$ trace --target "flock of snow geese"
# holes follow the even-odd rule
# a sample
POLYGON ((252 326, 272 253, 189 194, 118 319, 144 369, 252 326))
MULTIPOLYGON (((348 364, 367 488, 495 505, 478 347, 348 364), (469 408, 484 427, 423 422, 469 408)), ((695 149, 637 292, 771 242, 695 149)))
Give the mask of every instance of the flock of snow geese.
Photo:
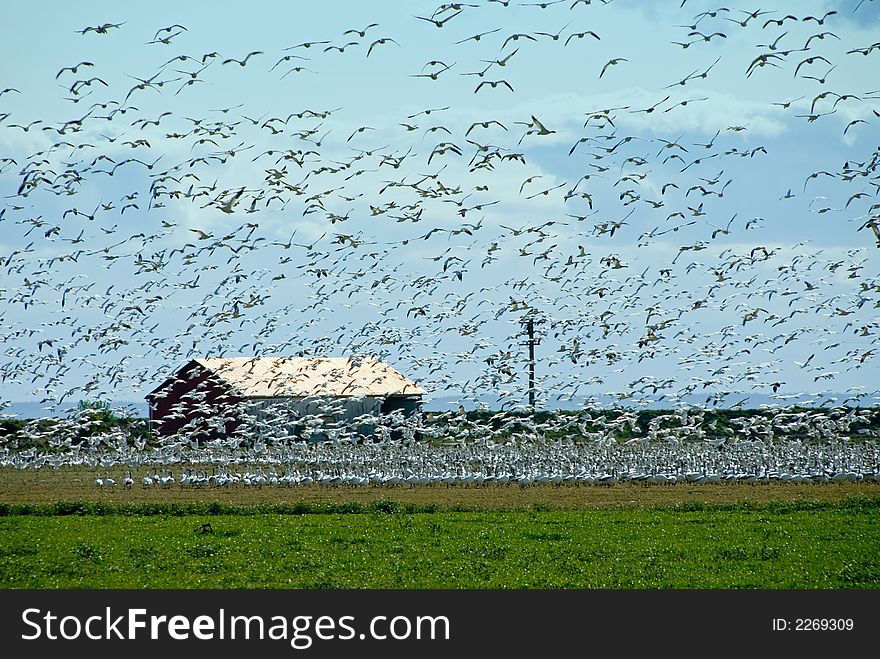
POLYGON ((537 389, 538 406, 581 406, 600 392, 620 404, 730 405, 729 396, 762 396, 783 407, 770 421, 755 414, 728 434, 691 419, 645 427, 626 436, 583 416, 552 416, 552 427, 506 426, 503 419, 482 425, 454 416, 373 441, 299 442, 281 435, 192 446, 184 439, 154 448, 114 433, 76 443, 61 431, 48 451, 3 449, 1 464, 23 468, 84 464, 94 468, 100 487, 185 487, 323 484, 710 482, 732 480, 877 480, 876 439, 838 427, 850 412, 807 414, 792 406, 808 396, 825 408, 872 409, 880 399, 876 365, 880 299, 880 149, 876 148, 880 93, 875 87, 880 44, 858 21, 877 21, 874 2, 816 13, 815 3, 785 10, 708 7, 705 0, 682 0, 662 9, 605 1, 417 3, 410 17, 383 3, 353 3, 363 21, 338 11, 345 25, 299 16, 282 38, 267 25, 220 38, 217 24, 113 19, 41 36, 70 58, 46 70, 44 58, 25 58, 9 69, 0 98, 0 410, 24 390, 50 404, 138 397, 194 356, 377 355, 453 406, 490 396, 509 412, 537 389), (525 319, 538 327, 537 384, 526 392, 525 319), (628 21, 651 23, 650 44, 613 36, 628 21), (101 472, 124 468, 124 480, 101 472), (846 154, 832 165, 825 153, 846 154))
POLYGON ((880 446, 864 422, 873 420, 871 411, 851 411, 832 414, 813 412, 741 417, 735 427, 719 431, 713 421, 703 428, 704 413, 687 412, 655 416, 643 431, 632 414, 624 412, 610 418, 585 413, 549 415, 540 425, 525 416, 477 421, 452 413, 418 427, 427 437, 377 441, 349 436, 319 443, 270 438, 255 442, 221 439, 199 446, 188 441, 170 442, 156 448, 138 447, 124 433, 118 432, 50 451, 8 451, 0 455, 0 466, 34 469, 81 465, 92 470, 98 488, 203 488, 319 485, 330 486, 414 486, 425 485, 468 486, 552 484, 605 485, 628 481, 646 484, 749 482, 880 482, 880 446), (627 427, 634 436, 622 442, 618 431, 627 427))

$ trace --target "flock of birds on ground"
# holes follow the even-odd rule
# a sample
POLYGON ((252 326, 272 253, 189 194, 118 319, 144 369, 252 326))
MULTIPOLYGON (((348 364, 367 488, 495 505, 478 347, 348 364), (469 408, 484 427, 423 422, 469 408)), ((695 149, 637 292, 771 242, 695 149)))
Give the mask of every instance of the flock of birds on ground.
POLYGON ((277 423, 274 432, 254 432, 208 441, 169 441, 148 448, 123 427, 76 442, 91 416, 30 425, 31 439, 50 443, 50 448, 0 451, 0 466, 28 469, 86 466, 94 473, 98 488, 243 487, 314 485, 328 486, 509 485, 609 485, 622 482, 651 484, 746 482, 750 483, 783 482, 801 483, 880 482, 880 443, 876 442, 878 419, 874 410, 841 411, 798 410, 739 416, 724 424, 701 409, 661 413, 641 422, 632 409, 602 414, 560 412, 546 414, 541 422, 528 415, 496 414, 482 418, 451 412, 421 417, 396 416, 382 437, 363 437, 340 426, 332 437, 321 441, 291 438, 277 423), (401 431, 393 440, 391 430, 401 431))
POLYGON ((660 444, 639 445, 610 443, 599 446, 564 441, 537 443, 529 439, 521 442, 487 443, 434 447, 421 443, 393 447, 371 444, 345 447, 333 443, 296 445, 258 455, 245 452, 233 459, 227 457, 205 466, 213 456, 198 452, 162 467, 163 459, 152 463, 141 456, 121 460, 118 464, 127 466, 119 480, 111 478, 109 468, 103 468, 94 483, 99 488, 164 487, 244 487, 321 485, 325 486, 516 485, 564 484, 575 485, 611 485, 623 482, 635 482, 647 485, 685 483, 709 484, 738 482, 753 483, 783 482, 798 483, 861 482, 880 483, 880 452, 876 443, 813 445, 793 441, 775 445, 746 441, 722 453, 708 443, 691 443, 685 447, 660 444))
MULTIPOLYGON (((880 42, 845 43, 836 32, 875 10, 870 0, 815 15, 726 7, 692 10, 693 0, 663 10, 655 32, 673 38, 644 46, 612 40, 600 28, 613 1, 488 2, 446 3, 415 13, 403 31, 387 31, 388 17, 284 42, 194 52, 199 25, 137 25, 124 20, 70 29, 79 46, 56 69, 0 90, 0 245, 0 382, 6 392, 30 388, 49 405, 143 393, 195 355, 378 355, 438 396, 469 406, 488 394, 503 410, 523 409, 527 390, 523 328, 530 319, 538 330, 538 405, 583 406, 600 391, 620 405, 727 406, 759 393, 778 406, 867 407, 879 404, 876 337, 880 326, 880 149, 876 145, 880 90, 853 86, 880 59, 880 42), (794 163, 775 160, 766 122, 848 144, 846 162, 822 162, 821 148, 794 163), (724 124, 724 75, 751 89, 784 89, 794 94, 752 103, 754 124, 724 124), (657 47, 674 62, 665 79, 624 78, 649 64, 657 47), (760 177, 780 185, 759 216, 744 209, 768 187, 760 177), (614 105, 559 101, 583 86, 614 105), (375 98, 345 98, 346 89, 372 77, 375 98), (124 58, 103 47, 106 39, 126 47, 124 58), (828 243, 829 225, 844 248, 828 243), (62 90, 47 97, 42 81, 62 90)), ((444 466, 410 445, 389 469, 347 457, 350 443, 299 450, 331 454, 359 478, 494 478, 703 477, 835 474, 877 474, 876 448, 793 458, 786 444, 715 453, 702 442, 654 442, 615 446, 537 442, 554 460, 476 437, 465 447, 443 449, 444 466)), ((340 470, 289 466, 275 478, 343 478, 340 470)))

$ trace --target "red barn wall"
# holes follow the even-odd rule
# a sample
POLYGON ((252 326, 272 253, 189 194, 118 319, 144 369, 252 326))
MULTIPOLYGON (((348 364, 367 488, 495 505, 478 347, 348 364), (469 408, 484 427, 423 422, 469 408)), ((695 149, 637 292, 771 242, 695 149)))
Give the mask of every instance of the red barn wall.
POLYGON ((201 442, 231 434, 241 423, 239 416, 241 398, 232 393, 228 386, 207 369, 192 360, 147 397, 150 409, 151 428, 158 437, 165 438, 181 433, 197 439, 201 442))

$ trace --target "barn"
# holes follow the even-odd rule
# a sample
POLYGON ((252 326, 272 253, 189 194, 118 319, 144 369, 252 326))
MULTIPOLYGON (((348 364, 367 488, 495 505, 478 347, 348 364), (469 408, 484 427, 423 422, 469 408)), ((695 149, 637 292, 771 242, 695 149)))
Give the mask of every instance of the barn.
POLYGON ((227 437, 318 441, 345 436, 362 438, 398 436, 420 418, 425 390, 387 364, 375 358, 339 357, 206 357, 191 360, 146 396, 152 430, 158 438, 180 437, 201 443, 227 437))

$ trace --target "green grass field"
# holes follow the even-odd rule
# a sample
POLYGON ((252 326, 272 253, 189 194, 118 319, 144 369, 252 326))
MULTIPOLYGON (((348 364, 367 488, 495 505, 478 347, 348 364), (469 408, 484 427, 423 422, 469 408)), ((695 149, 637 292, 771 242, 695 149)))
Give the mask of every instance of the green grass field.
POLYGON ((746 483, 655 485, 623 483, 612 486, 365 487, 161 488, 102 489, 94 486, 94 471, 83 467, 32 470, 0 469, 0 588, 77 589, 116 588, 363 588, 375 589, 602 588, 752 588, 839 589, 880 588, 880 483, 858 482, 826 484, 746 483), (212 533, 199 532, 209 522, 212 533))
POLYGON ((378 501, 371 504, 308 504, 252 507, 199 504, 74 504, 2 506, 0 519, 0 588, 66 588, 255 588, 486 589, 493 588, 738 589, 843 589, 880 587, 880 498, 858 497, 832 502, 709 505, 696 503, 653 507, 499 511, 455 511, 378 501), (204 523, 210 523, 211 532, 202 533, 204 523))

